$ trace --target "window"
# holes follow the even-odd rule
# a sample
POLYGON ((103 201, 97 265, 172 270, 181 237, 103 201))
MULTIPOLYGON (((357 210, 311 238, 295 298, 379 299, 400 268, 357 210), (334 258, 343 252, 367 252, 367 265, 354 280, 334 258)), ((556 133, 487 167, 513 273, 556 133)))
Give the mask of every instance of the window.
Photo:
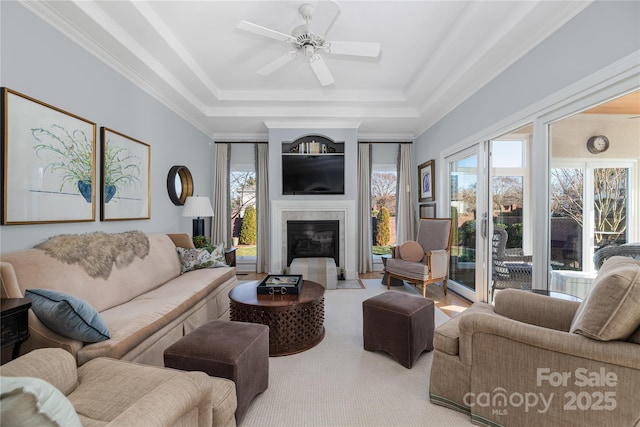
POLYGON ((602 247, 627 243, 628 239, 627 215, 628 209, 628 193, 629 177, 632 170, 631 165, 618 162, 592 161, 588 162, 558 162, 551 170, 551 265, 554 270, 570 270, 592 272, 595 267, 591 261, 595 252, 602 247))
POLYGON ((231 144, 231 155, 229 180, 230 192, 230 210, 232 245, 238 248, 236 254, 237 258, 256 257, 257 231, 256 192, 256 177, 254 157, 254 144, 231 144))
MULTIPOLYGON (((529 214, 525 214, 525 203, 527 190, 528 172, 526 158, 527 139, 501 139, 491 141, 492 189, 492 213, 494 227, 500 227, 506 230, 508 236, 506 248, 511 249, 517 249, 530 254, 530 248, 525 248, 523 233, 528 225, 525 219, 529 214)), ((526 126, 513 132, 526 134, 530 130, 530 126, 526 126)))
POLYGON ((593 258, 598 250, 607 246, 637 241, 640 234, 638 215, 638 198, 637 194, 640 129, 638 125, 638 99, 640 92, 636 91, 590 108, 580 113, 565 117, 548 125, 551 138, 549 189, 550 222, 549 255, 550 275, 549 290, 585 298, 592 287, 597 273, 593 258), (612 143, 603 145, 601 150, 595 150, 591 143, 598 138, 607 139, 612 143))
POLYGON ((397 180, 397 164, 389 163, 389 159, 397 159, 398 144, 372 144, 372 166, 371 177, 372 251, 374 256, 383 256, 391 254, 391 248, 396 242, 396 202, 397 180))
POLYGON ((391 253, 390 247, 396 243, 396 202, 397 172, 394 170, 381 170, 379 171, 373 171, 371 179, 372 229, 373 255, 387 255, 391 253))

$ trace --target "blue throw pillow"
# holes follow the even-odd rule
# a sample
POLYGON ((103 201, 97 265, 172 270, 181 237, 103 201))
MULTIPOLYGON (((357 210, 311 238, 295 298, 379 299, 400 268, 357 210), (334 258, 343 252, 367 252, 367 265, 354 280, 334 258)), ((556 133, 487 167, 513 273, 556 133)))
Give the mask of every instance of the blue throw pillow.
POLYGON ((24 292, 26 297, 32 300, 32 309, 40 321, 52 330, 66 337, 89 343, 99 342, 110 338, 109 330, 100 315, 92 306, 82 299, 51 290, 43 289, 29 289, 24 292))

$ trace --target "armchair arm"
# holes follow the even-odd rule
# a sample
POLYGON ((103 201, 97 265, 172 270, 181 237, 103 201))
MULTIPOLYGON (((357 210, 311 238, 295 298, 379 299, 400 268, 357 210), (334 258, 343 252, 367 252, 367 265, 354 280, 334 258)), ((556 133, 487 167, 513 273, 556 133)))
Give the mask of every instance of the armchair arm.
POLYGON ((426 253, 427 264, 429 267, 430 276, 433 278, 445 277, 448 273, 448 268, 449 252, 444 249, 440 250, 432 250, 426 253))
POLYGON ((186 414, 195 409, 198 411, 198 427, 212 426, 212 391, 208 376, 201 372, 185 372, 185 375, 175 376, 160 385, 146 394, 130 406, 107 425, 111 427, 139 425, 143 419, 144 424, 150 426, 165 426, 174 425, 186 414))
POLYGON ((57 348, 43 348, 34 350, 20 357, 5 364, 0 367, 0 374, 3 376, 20 377, 32 377, 39 378, 49 383, 62 392, 65 396, 71 393, 77 386, 77 371, 75 359, 71 354, 64 350, 57 348))
POLYGON ((536 326, 568 332, 576 311, 581 303, 574 301, 569 301, 537 294, 526 291, 514 289, 505 289, 497 293, 494 299, 495 309, 496 313, 511 319, 536 326))
POLYGON ((398 246, 390 246, 391 254, 391 258, 399 258, 399 255, 398 246))
MULTIPOLYGON (((558 355, 565 355, 640 370, 640 352, 637 344, 620 341, 610 341, 606 342, 594 340, 577 334, 545 328, 485 313, 474 312, 462 317, 459 324, 460 332, 460 358, 464 364, 471 366, 472 362, 474 334, 481 334, 474 339, 484 340, 487 335, 499 336, 516 344, 522 344, 533 347, 558 355)), ((509 349, 501 349, 507 353, 509 349)))

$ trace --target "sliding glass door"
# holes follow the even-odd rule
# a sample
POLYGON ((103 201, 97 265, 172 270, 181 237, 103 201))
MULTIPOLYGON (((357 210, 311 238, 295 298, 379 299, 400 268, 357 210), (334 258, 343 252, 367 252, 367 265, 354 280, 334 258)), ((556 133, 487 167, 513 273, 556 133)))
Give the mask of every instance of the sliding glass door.
POLYGON ((492 140, 475 144, 471 147, 447 158, 449 186, 448 199, 450 214, 454 222, 451 257, 450 280, 452 289, 473 301, 490 301, 494 290, 512 287, 527 289, 532 287, 532 256, 529 152, 533 126, 528 124, 492 140))
POLYGON ((456 292, 473 301, 481 301, 486 293, 486 253, 488 228, 487 197, 487 179, 483 172, 485 168, 487 155, 484 143, 480 143, 447 158, 448 172, 449 207, 451 216, 453 220, 453 229, 449 283, 449 287, 456 292))
POLYGON ((490 291, 487 300, 491 301, 495 293, 504 288, 532 289, 533 285, 532 279, 533 265, 531 232, 530 173, 530 145, 533 129, 532 123, 496 138, 490 141, 490 190, 491 217, 489 234, 491 238, 491 249, 488 254, 490 258, 488 268, 490 291))

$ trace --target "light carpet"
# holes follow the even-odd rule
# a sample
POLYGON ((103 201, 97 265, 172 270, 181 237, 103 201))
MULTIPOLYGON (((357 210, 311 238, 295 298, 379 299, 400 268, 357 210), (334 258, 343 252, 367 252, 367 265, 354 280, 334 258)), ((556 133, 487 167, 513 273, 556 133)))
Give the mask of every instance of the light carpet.
MULTIPOLYGON (((411 369, 405 368, 384 352, 364 351, 362 337, 362 301, 387 290, 378 279, 365 279, 365 289, 342 289, 330 290, 325 293, 325 339, 315 347, 304 352, 288 356, 270 358, 269 383, 268 389, 254 399, 240 427, 301 426, 470 426, 469 417, 455 411, 431 404, 428 397, 428 391, 432 352, 423 353, 411 369)), ((435 312, 436 326, 449 318, 436 307, 435 312)), ((391 290, 419 295, 417 291, 408 285, 391 290)))

